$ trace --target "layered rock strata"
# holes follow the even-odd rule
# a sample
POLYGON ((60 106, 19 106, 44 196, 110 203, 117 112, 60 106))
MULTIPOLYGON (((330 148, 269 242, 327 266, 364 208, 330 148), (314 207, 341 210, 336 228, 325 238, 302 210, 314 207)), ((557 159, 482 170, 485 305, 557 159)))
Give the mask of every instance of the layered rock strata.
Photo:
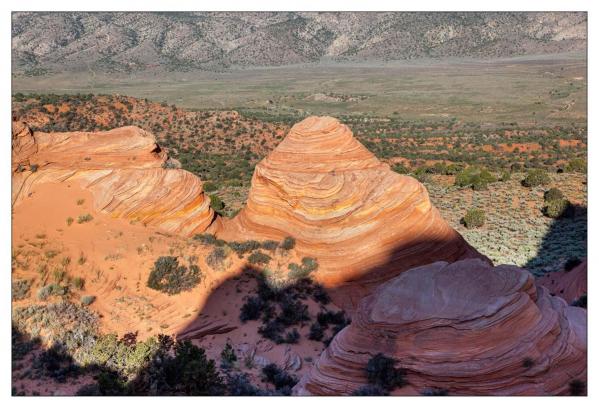
POLYGON ((415 179, 392 172, 388 165, 381 162, 356 139, 348 127, 331 117, 309 117, 294 126, 278 147, 256 166, 246 207, 232 220, 222 220, 216 233, 224 239, 235 239, 240 236, 257 239, 271 239, 280 240, 287 236, 296 238, 297 249, 301 254, 317 258, 320 267, 316 274, 317 279, 330 287, 352 281, 367 292, 370 287, 386 280, 409 268, 439 260, 454 261, 459 259, 482 256, 467 244, 462 237, 445 222, 430 201, 425 187, 415 179))
POLYGON ((351 323, 336 336, 311 369, 294 389, 294 394, 346 395, 366 384, 365 368, 370 358, 379 353, 396 359, 399 367, 406 369, 408 383, 420 392, 432 388, 447 390, 452 395, 549 395, 568 394, 571 380, 586 381, 586 309, 568 306, 563 299, 553 296, 543 286, 536 286, 532 274, 513 266, 492 267, 480 260, 470 259, 453 263, 439 262, 412 269, 378 287, 374 293, 361 301, 351 323))
POLYGON ((544 286, 554 295, 562 297, 569 303, 571 303, 587 293, 587 260, 585 259, 580 264, 568 271, 564 270, 551 273, 538 278, 537 280, 539 284, 544 286))
POLYGON ((95 209, 109 213, 115 217, 122 217, 160 228, 166 232, 188 235, 205 231, 215 217, 209 205, 209 199, 204 195, 201 181, 191 173, 178 168, 166 168, 173 166, 166 153, 159 148, 153 135, 136 127, 130 126, 102 132, 33 133, 23 122, 13 122, 12 157, 12 204, 17 205, 34 191, 36 184, 74 182, 93 193, 95 209))

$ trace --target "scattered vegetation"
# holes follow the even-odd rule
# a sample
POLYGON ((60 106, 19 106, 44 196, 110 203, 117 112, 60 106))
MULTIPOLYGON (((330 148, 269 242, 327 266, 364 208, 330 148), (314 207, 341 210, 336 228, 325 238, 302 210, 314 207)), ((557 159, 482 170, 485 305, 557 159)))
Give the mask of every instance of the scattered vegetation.
POLYGON ((526 187, 533 187, 546 185, 551 182, 550 178, 546 170, 542 169, 533 169, 528 172, 526 176, 522 181, 522 185, 526 187))
POLYGON ((376 386, 388 391, 391 391, 396 388, 406 385, 405 377, 406 373, 404 369, 399 369, 395 367, 397 363, 394 359, 390 358, 380 353, 370 359, 366 367, 366 372, 369 384, 376 386))
POLYGON ((182 291, 188 291, 192 289, 200 283, 203 276, 198 266, 194 264, 191 259, 189 267, 179 264, 178 257, 168 256, 161 256, 156 260, 148 278, 147 286, 153 289, 172 295, 180 293, 182 291))
POLYGON ((87 214, 83 215, 80 215, 77 220, 78 223, 80 224, 92 221, 93 219, 94 218, 90 215, 92 214, 87 214))
POLYGON ((482 209, 473 208, 468 210, 463 218, 463 223, 468 229, 474 228, 478 228, 483 226, 485 222, 485 213, 482 209))

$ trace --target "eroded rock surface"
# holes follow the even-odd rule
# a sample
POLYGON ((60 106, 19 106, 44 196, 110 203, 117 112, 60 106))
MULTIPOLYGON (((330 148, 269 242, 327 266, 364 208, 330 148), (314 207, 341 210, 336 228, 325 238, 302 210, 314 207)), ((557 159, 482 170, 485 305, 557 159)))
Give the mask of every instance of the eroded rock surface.
POLYGON ((23 122, 13 122, 12 159, 12 200, 13 206, 32 194, 36 185, 43 183, 77 183, 93 193, 95 209, 149 225, 156 226, 167 232, 189 235, 205 231, 215 217, 209 205, 209 199, 204 195, 201 181, 194 175, 178 168, 169 168, 170 162, 167 155, 157 144, 153 135, 136 127, 130 126, 103 132, 77 132, 55 133, 32 132, 23 122))
POLYGON ((550 273, 537 279, 538 283, 544 286, 552 293, 563 298, 569 303, 571 303, 587 293, 587 260, 585 259, 578 265, 573 268, 569 271, 564 270, 550 273))
POLYGON ((546 395, 567 394, 570 382, 575 379, 586 381, 586 309, 568 306, 562 298, 551 296, 545 287, 535 285, 533 276, 525 270, 512 266, 490 266, 481 260, 469 259, 453 263, 439 262, 409 270, 377 288, 372 294, 361 301, 351 324, 338 334, 308 373, 293 390, 295 394, 346 395, 366 384, 365 367, 369 359, 379 352, 396 359, 399 367, 406 368, 409 384, 420 392, 428 388, 445 389, 452 395, 546 395))
POLYGON ((232 220, 223 220, 217 229, 217 234, 226 239, 234 239, 239 236, 280 240, 287 236, 295 236, 298 252, 317 259, 320 265, 315 277, 330 287, 351 281, 358 290, 352 292, 352 298, 358 299, 374 285, 383 282, 412 267, 440 260, 451 261, 473 257, 483 257, 467 244, 462 237, 445 222, 430 201, 425 187, 415 179, 392 172, 388 165, 381 162, 356 139, 348 127, 331 117, 310 117, 293 126, 287 136, 271 154, 256 166, 246 207, 232 220))

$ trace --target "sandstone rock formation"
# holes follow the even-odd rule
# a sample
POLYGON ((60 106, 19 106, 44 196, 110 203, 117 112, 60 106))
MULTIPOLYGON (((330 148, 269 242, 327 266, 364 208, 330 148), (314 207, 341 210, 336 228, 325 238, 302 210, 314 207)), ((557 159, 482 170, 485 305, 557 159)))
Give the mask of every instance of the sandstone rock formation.
POLYGON ((360 286, 366 294, 368 287, 384 281, 412 267, 440 260, 451 261, 472 257, 482 257, 454 230, 445 222, 429 200, 425 187, 413 178, 394 173, 387 164, 382 163, 355 138, 348 127, 331 117, 310 117, 293 126, 287 136, 271 154, 256 166, 246 207, 232 220, 222 220, 216 229, 218 235, 225 239, 240 237, 282 240, 286 235, 296 238, 298 251, 303 255, 317 258, 320 265, 316 277, 326 285, 335 286, 348 281, 358 281, 354 286, 360 286))
POLYGON ((568 271, 565 270, 551 273, 543 276, 537 279, 538 284, 545 286, 551 293, 564 299, 569 303, 579 299, 582 295, 587 293, 587 263, 586 258, 582 263, 568 271))
POLYGON ((532 275, 525 270, 512 266, 492 267, 476 258, 452 263, 438 262, 410 270, 382 285, 370 296, 361 301, 351 324, 338 334, 311 369, 294 389, 295 394, 340 395, 348 394, 366 384, 365 367, 369 359, 379 352, 394 358, 407 372, 407 381, 419 392, 427 388, 447 389, 450 395, 546 395, 567 394, 570 382, 576 378, 586 382, 586 311, 581 308, 568 306, 562 298, 551 296, 545 287, 535 285, 532 275))
POLYGON ((12 159, 12 200, 13 206, 29 196, 39 183, 55 183, 74 182, 91 191, 94 197, 94 207, 99 211, 105 211, 116 217, 122 217, 158 227, 167 232, 189 235, 204 231, 213 220, 214 214, 203 192, 201 181, 191 173, 177 168, 165 168, 173 166, 165 152, 160 149, 153 135, 136 127, 130 126, 102 132, 33 133, 23 122, 13 122, 12 159))

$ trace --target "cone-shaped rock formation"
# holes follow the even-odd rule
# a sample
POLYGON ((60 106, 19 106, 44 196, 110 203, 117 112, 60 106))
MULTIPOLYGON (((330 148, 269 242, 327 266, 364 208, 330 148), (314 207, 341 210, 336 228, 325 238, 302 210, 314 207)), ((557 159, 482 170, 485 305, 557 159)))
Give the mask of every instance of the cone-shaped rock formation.
POLYGON ((465 258, 481 256, 465 242, 463 238, 444 221, 437 210, 432 206, 425 188, 418 180, 392 172, 387 164, 382 163, 355 138, 349 128, 332 117, 309 117, 294 126, 278 147, 256 166, 246 207, 232 221, 224 220, 216 233, 226 239, 242 236, 258 239, 281 239, 286 236, 293 236, 301 253, 318 259, 320 267, 316 277, 329 286, 356 280, 365 287, 382 282, 409 268, 439 260, 452 261, 465 258))
POLYGON ((372 294, 361 301, 351 324, 338 334, 311 369, 294 389, 295 394, 338 395, 349 394, 367 383, 365 368, 370 358, 379 353, 396 359, 399 367, 406 369, 409 384, 420 392, 428 388, 446 389, 450 395, 544 395, 567 394, 570 382, 575 379, 586 380, 586 309, 568 306, 562 298, 551 296, 545 287, 535 285, 532 275, 525 270, 512 266, 492 267, 476 258, 450 264, 439 262, 412 269, 378 287, 372 294))

